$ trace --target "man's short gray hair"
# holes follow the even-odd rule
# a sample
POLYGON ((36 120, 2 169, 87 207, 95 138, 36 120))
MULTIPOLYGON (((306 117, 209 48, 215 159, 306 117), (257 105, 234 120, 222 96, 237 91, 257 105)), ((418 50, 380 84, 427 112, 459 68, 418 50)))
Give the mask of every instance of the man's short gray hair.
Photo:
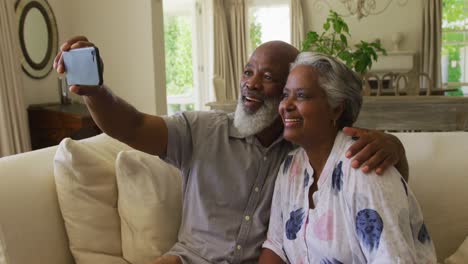
POLYGON ((309 66, 318 71, 319 75, 318 81, 320 86, 326 93, 329 104, 334 109, 342 103, 344 103, 343 113, 337 121, 338 128, 340 129, 346 126, 351 126, 356 121, 362 105, 362 97, 361 93, 362 89, 362 82, 360 77, 343 63, 332 57, 324 54, 312 52, 303 52, 298 55, 295 61, 291 66, 291 72, 296 66, 303 65, 309 66))

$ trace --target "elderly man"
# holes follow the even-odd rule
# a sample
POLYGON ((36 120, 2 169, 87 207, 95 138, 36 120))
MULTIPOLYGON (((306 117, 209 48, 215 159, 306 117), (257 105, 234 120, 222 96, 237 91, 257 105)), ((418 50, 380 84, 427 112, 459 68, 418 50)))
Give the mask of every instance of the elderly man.
MULTIPOLYGON (((113 94, 105 87, 71 86, 71 91, 82 96, 98 126, 107 134, 139 150, 159 156, 180 169, 183 177, 183 214, 177 242, 165 256, 157 259, 155 263, 256 263, 266 234, 275 179, 280 165, 285 156, 294 146, 282 138, 283 125, 277 111, 289 70, 289 65, 297 56, 299 50, 288 44, 277 40, 263 44, 255 50, 244 69, 240 85, 241 93, 235 114, 212 112, 184 112, 173 116, 163 117, 145 114, 140 112, 113 94)), ((362 170, 367 171, 375 169, 379 172, 396 163, 406 164, 403 147, 395 137, 379 132, 348 128, 348 133, 359 138, 348 152, 348 158, 358 152, 352 165, 358 167, 366 160, 362 170)), ((65 71, 61 56, 63 51, 94 45, 84 37, 75 37, 63 44, 53 66, 60 74, 65 71)))

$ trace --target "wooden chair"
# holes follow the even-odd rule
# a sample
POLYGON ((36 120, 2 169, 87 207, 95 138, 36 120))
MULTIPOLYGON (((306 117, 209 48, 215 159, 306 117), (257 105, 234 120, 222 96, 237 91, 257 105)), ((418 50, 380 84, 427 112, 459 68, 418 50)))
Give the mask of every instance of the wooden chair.
POLYGON ((385 81, 388 81, 388 85, 387 89, 392 90, 394 94, 391 95, 395 95, 397 92, 396 87, 397 83, 397 79, 399 75, 398 73, 390 72, 385 74, 382 77, 382 88, 384 85, 385 81))
POLYGON ((380 96, 382 93, 382 81, 379 77, 379 76, 373 73, 366 73, 363 77, 363 90, 362 92, 363 96, 370 96, 372 95, 371 86, 369 82, 371 80, 375 80, 377 83, 377 87, 376 96, 380 96))
POLYGON ((405 89, 408 95, 409 87, 409 78, 407 74, 400 73, 402 74, 398 74, 395 80, 395 84, 394 88, 395 96, 399 96, 401 95, 400 92, 404 91, 405 89))
POLYGON ((435 88, 434 85, 434 83, 432 79, 427 73, 421 72, 418 74, 417 82, 418 80, 418 89, 419 87, 418 94, 420 94, 421 89, 426 89, 425 95, 427 96, 431 95, 432 90, 435 88), (421 87, 421 83, 425 82, 423 81, 426 80, 425 85, 426 83, 427 87, 421 87))
POLYGON ((401 95, 404 89, 407 95, 412 95, 414 96, 425 95, 427 96, 432 95, 432 91, 435 89, 433 81, 431 77, 427 73, 421 72, 417 72, 419 73, 415 73, 399 74, 396 80, 396 95, 401 95), (414 76, 415 81, 417 82, 411 86, 409 75, 414 76), (422 87, 421 83, 424 83, 426 87, 422 87))

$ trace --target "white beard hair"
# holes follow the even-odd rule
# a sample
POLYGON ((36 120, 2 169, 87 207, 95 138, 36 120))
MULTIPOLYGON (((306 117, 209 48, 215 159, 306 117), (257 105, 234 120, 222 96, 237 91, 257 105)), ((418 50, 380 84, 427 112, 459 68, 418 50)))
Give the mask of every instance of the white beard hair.
POLYGON ((260 132, 272 124, 276 119, 279 116, 278 111, 278 107, 281 99, 266 98, 263 105, 254 113, 248 113, 244 108, 242 100, 242 96, 240 96, 237 104, 235 113, 234 118, 234 125, 238 130, 244 137, 254 135, 260 132))

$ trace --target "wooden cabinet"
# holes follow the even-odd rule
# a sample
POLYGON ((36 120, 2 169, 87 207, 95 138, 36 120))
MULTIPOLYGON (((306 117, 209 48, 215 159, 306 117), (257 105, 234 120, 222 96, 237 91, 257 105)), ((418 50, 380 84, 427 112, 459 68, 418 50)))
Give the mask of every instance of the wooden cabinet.
POLYGON ((84 104, 73 103, 75 104, 62 105, 60 104, 47 104, 33 105, 29 106, 28 111, 29 124, 30 130, 32 149, 37 149, 51 146, 59 144, 61 140, 67 137, 74 139, 82 139, 102 133, 92 119, 90 114, 84 104))

